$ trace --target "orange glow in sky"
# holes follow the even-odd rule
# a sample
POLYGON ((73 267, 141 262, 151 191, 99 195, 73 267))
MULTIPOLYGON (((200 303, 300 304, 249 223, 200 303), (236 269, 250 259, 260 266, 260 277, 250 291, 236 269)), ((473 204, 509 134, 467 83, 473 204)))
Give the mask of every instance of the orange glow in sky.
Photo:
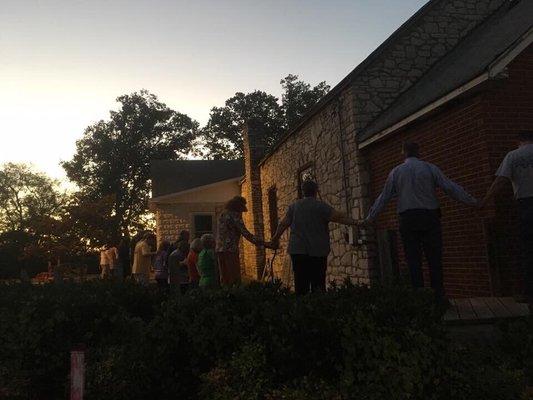
POLYGON ((203 123, 207 121, 210 108, 221 105, 237 91, 263 90, 276 95, 280 94, 279 80, 291 72, 312 85, 324 80, 333 87, 402 23, 424 4, 425 0, 238 0, 187 1, 169 0, 0 0, 0 134, 2 138, 0 161, 31 162, 38 168, 57 178, 65 178, 59 162, 72 157, 76 141, 88 125, 107 117, 118 96, 145 88, 155 94, 169 106, 203 123))

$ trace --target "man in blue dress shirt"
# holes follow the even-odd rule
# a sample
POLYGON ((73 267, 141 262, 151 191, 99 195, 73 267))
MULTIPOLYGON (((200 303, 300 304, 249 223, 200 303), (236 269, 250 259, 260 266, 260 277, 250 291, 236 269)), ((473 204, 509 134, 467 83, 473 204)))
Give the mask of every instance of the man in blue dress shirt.
POLYGON ((437 166, 419 159, 419 145, 413 142, 404 142, 403 147, 405 161, 390 172, 382 192, 370 210, 364 223, 371 223, 393 197, 397 197, 398 201, 397 208, 399 215, 401 237, 413 287, 424 287, 422 268, 422 250, 425 255, 429 265, 431 286, 439 298, 444 298, 442 263, 442 244, 441 213, 436 191, 439 187, 448 195, 456 200, 471 206, 477 206, 478 202, 459 185, 447 178, 437 166))

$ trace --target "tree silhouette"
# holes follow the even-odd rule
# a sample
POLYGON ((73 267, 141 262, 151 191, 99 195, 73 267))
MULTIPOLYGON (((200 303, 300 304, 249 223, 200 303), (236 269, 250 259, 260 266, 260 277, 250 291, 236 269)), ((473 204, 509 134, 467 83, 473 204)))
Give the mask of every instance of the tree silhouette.
POLYGON ((242 158, 243 139, 242 134, 243 125, 248 119, 253 118, 261 122, 265 128, 263 140, 267 149, 271 146, 288 130, 294 127, 307 111, 308 111, 329 91, 329 87, 324 81, 313 87, 309 84, 299 80, 297 75, 290 74, 280 81, 283 91, 281 103, 277 97, 262 91, 256 91, 246 94, 239 92, 225 102, 225 106, 212 108, 208 122, 201 132, 197 142, 196 154, 213 159, 231 159, 242 158))
POLYGON ((76 152, 71 161, 61 163, 69 179, 79 187, 78 200, 86 204, 100 201, 105 198, 111 198, 112 205, 104 217, 107 221, 109 235, 118 236, 142 225, 142 217, 146 212, 150 189, 149 177, 151 160, 160 159, 179 159, 185 157, 190 151, 198 129, 198 123, 186 115, 170 109, 155 96, 146 90, 118 97, 117 101, 120 105, 119 111, 110 111, 110 120, 100 121, 86 129, 82 138, 76 142, 76 152))

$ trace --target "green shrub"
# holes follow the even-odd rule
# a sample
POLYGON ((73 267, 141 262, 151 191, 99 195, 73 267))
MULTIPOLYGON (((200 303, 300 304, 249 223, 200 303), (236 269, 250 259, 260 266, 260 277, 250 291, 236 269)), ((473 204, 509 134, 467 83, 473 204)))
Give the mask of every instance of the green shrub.
POLYGON ((520 397, 521 364, 493 350, 486 353, 450 344, 441 321, 442 309, 436 307, 431 292, 415 291, 405 287, 374 288, 346 285, 322 294, 299 297, 276 285, 258 285, 214 291, 195 290, 183 296, 174 290, 164 291, 127 284, 100 283, 34 286, 8 285, 0 286, 0 389, 8 392, 10 398, 39 399, 65 398, 68 387, 69 350, 77 343, 87 344, 87 399, 219 399, 291 399, 376 399, 515 399, 520 397))

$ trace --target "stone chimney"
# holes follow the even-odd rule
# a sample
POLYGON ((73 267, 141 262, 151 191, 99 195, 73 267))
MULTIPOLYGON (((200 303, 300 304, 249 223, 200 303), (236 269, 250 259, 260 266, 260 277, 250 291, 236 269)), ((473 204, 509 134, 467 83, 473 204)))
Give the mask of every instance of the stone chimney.
MULTIPOLYGON (((241 189, 242 195, 247 201, 248 212, 244 213, 243 217, 246 227, 256 236, 263 238, 264 232, 261 179, 259 163, 265 154, 264 134, 265 130, 264 125, 255 119, 251 119, 246 124, 243 131, 243 149, 245 164, 245 176, 241 189)), ((243 248, 244 275, 253 279, 259 279, 265 266, 265 250, 255 246, 244 239, 243 248)))

